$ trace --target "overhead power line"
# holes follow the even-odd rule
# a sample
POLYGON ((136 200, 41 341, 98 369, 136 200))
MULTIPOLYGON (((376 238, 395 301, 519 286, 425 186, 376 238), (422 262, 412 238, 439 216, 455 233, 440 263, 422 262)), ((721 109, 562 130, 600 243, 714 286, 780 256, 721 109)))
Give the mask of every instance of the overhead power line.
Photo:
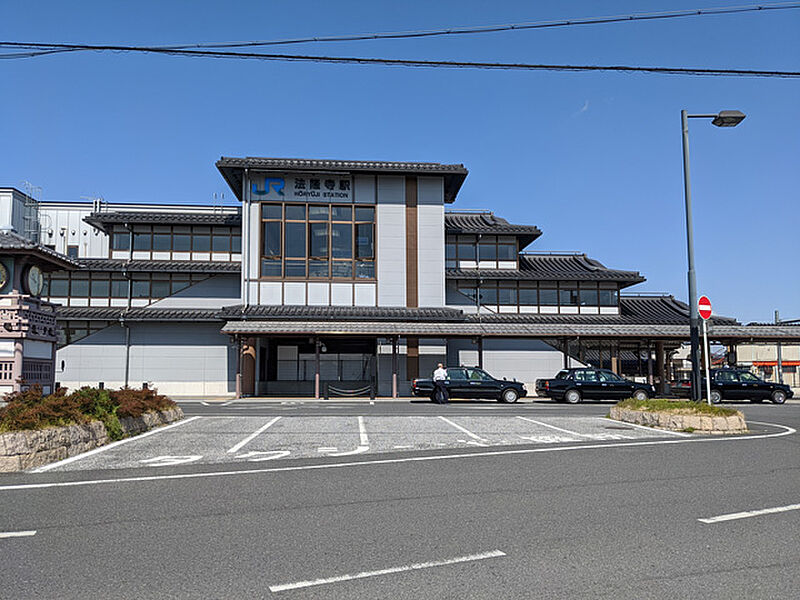
POLYGON ((49 44, 10 42, 0 42, 0 47, 11 47, 50 51, 57 49, 68 51, 82 50, 147 53, 178 56, 214 58, 227 58, 289 62, 312 62, 317 63, 373 65, 408 67, 529 71, 615 72, 709 76, 762 77, 783 78, 800 78, 800 71, 698 68, 651 66, 544 64, 400 59, 369 57, 345 57, 313 55, 274 54, 205 50, 177 49, 157 47, 63 44, 49 44))
MULTIPOLYGON (((378 33, 354 34, 331 36, 317 36, 278 40, 263 40, 175 45, 161 45, 152 47, 167 50, 210 49, 256 47, 326 42, 335 42, 408 39, 443 36, 491 33, 566 27, 681 18, 795 9, 800 8, 800 2, 783 2, 777 3, 757 4, 645 13, 518 23, 508 24, 378 33)), ((48 50, 33 49, 42 45, 6 42, 6 47, 31 48, 29 52, 0 53, 0 59, 21 59, 68 52, 84 51, 91 49, 72 44, 52 44, 48 50)))
POLYGON ((585 25, 607 24, 648 20, 659 20, 703 16, 708 16, 765 11, 796 9, 800 8, 800 2, 773 3, 684 10, 570 19, 534 22, 425 30, 309 37, 279 40, 230 42, 169 46, 174 49, 207 48, 234 48, 300 44, 322 42, 335 42, 408 39, 430 37, 504 32, 566 27, 585 25))

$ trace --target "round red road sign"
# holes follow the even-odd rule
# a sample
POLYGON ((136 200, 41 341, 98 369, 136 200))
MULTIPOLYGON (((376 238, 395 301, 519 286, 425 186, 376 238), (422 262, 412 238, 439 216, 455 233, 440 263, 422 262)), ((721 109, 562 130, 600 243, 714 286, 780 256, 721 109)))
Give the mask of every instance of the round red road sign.
POLYGON ((711 317, 712 313, 712 307, 709 298, 705 296, 701 296, 698 300, 698 308, 699 314, 702 319, 707 320, 711 317))

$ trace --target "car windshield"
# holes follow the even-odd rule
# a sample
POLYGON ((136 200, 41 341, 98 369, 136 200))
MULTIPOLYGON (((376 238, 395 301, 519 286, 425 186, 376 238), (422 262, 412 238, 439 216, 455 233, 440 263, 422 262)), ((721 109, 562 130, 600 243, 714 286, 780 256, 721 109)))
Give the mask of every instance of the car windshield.
POLYGON ((562 370, 556 374, 555 379, 568 379, 570 372, 567 370, 562 370))
POLYGON ((740 372, 739 377, 740 381, 753 382, 757 382, 761 381, 761 380, 752 374, 748 372, 740 372))

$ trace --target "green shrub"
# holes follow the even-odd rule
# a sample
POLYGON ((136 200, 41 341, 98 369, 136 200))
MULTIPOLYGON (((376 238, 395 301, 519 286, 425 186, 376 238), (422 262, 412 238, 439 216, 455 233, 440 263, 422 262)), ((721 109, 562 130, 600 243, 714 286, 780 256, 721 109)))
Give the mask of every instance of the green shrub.
POLYGON ((54 393, 43 397, 41 387, 37 384, 24 391, 5 395, 6 406, 0 409, 0 432, 7 431, 34 429, 86 423, 90 421, 102 421, 106 428, 109 436, 112 440, 122 439, 123 435, 120 418, 129 417, 138 417, 149 411, 170 409, 176 406, 174 402, 152 390, 134 390, 126 388, 119 390, 111 390, 83 387, 68 394, 66 388, 61 388, 54 393))
POLYGON ((658 399, 638 400, 631 398, 618 403, 619 407, 624 409, 645 411, 668 412, 687 414, 696 414, 712 416, 731 416, 737 414, 737 410, 714 405, 710 405, 705 402, 695 402, 678 400, 658 399))

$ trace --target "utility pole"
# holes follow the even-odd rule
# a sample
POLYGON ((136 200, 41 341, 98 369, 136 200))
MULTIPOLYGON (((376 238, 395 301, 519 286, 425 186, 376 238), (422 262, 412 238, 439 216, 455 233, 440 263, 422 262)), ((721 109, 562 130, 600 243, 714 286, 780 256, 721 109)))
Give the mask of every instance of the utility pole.
MULTIPOLYGON (((781 343, 777 341, 777 370, 778 374, 777 379, 778 383, 783 383, 782 353, 781 343)), ((775 325, 780 324, 780 318, 779 311, 775 309, 774 317, 775 325)))

